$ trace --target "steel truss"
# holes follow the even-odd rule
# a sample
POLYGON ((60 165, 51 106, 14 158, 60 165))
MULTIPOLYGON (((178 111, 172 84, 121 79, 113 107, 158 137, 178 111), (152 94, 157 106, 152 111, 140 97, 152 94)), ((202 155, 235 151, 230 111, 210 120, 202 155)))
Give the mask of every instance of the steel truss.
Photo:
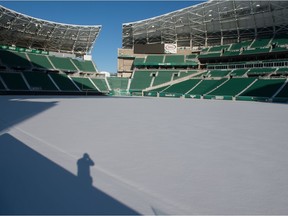
POLYGON ((24 15, 1 6, 0 7, 0 40, 3 45, 14 45, 20 47, 43 50, 48 51, 68 53, 74 54, 80 56, 87 54, 91 54, 91 51, 101 29, 101 25, 90 26, 74 25, 58 23, 39 19, 24 15))
POLYGON ((190 47, 190 48, 229 44, 251 39, 274 36, 278 34, 287 34, 288 26, 288 1, 275 1, 249 0, 245 1, 239 0, 211 0, 206 2, 156 17, 136 22, 122 24, 122 48, 133 48, 134 44, 172 43, 182 47, 190 47))

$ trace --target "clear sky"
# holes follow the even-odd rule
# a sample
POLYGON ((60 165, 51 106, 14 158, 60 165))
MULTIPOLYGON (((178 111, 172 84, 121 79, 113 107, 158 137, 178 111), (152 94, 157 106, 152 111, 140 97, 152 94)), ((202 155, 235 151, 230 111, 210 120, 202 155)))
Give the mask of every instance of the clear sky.
POLYGON ((93 59, 97 66, 99 71, 107 71, 111 73, 117 73, 117 49, 122 47, 122 24, 124 23, 137 21, 157 16, 190 6, 199 3, 199 1, 153 1, 149 1, 0 1, 1 5, 8 8, 33 17, 51 21, 70 24, 91 25, 102 25, 102 29, 97 39, 92 52, 93 59))

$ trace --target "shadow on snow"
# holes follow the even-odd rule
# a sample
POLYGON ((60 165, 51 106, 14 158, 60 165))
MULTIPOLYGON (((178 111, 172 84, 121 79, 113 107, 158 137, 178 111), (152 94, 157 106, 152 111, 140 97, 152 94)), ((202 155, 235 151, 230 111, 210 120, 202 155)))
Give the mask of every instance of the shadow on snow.
MULTIPOLYGON (((84 181, 78 176, 72 174, 53 162, 27 146, 9 134, 5 133, 0 138, 0 170, 1 174, 0 185, 0 214, 107 214, 111 215, 116 214, 134 215, 138 213, 127 206, 101 191, 91 186, 88 181, 84 181)), ((83 169, 83 165, 78 165, 78 169, 83 169)))

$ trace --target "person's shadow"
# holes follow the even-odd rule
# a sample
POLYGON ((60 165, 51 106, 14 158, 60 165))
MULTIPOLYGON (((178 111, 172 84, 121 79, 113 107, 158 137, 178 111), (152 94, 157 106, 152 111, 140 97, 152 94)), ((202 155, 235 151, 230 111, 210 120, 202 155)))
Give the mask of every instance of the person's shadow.
POLYGON ((77 162, 78 171, 77 173, 79 181, 84 185, 92 185, 93 179, 90 174, 90 166, 94 166, 94 162, 93 161, 90 157, 88 153, 84 153, 82 158, 80 158, 77 162))

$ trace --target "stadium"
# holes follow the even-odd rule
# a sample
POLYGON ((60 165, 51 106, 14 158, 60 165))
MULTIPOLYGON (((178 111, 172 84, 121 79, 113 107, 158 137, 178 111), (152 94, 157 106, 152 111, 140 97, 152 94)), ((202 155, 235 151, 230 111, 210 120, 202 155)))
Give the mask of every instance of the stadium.
POLYGON ((118 49, 117 65, 117 76, 111 76, 100 72, 92 58, 92 50, 102 30, 102 25, 76 25, 54 22, 37 18, 0 6, 0 157, 1 180, 0 189, 0 214, 75 214, 110 215, 288 215, 288 176, 287 172, 288 158, 287 134, 288 122, 287 104, 288 100, 288 1, 266 1, 210 0, 158 16, 122 24, 122 47, 118 49))

